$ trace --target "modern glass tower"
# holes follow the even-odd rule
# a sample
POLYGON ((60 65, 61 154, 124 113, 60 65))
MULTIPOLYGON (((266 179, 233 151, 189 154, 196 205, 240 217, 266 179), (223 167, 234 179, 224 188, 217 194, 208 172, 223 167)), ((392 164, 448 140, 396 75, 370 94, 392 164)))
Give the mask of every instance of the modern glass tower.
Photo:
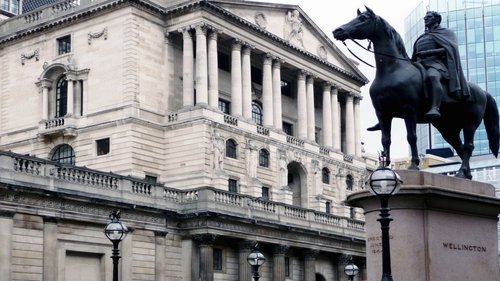
MULTIPOLYGON (((424 25, 423 18, 427 10, 438 11, 442 17, 441 25, 454 30, 457 35, 462 66, 468 81, 475 83, 492 95, 500 106, 500 0, 429 0, 427 4, 424 0, 405 18, 405 33, 404 37, 407 50, 411 56, 413 44, 419 35, 424 32, 424 25)), ((428 149, 434 149, 451 147, 435 129, 424 123, 417 128, 419 154, 425 154, 428 149)), ((485 128, 483 125, 476 131, 474 155, 490 154, 485 128)))

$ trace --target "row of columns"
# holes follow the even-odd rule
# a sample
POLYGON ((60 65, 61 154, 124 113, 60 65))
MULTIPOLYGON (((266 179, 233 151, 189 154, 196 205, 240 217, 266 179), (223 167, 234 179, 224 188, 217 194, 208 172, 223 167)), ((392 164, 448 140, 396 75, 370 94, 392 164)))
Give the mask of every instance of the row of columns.
MULTIPOLYGON (((195 105, 194 94, 194 86, 196 82, 196 104, 207 104, 213 108, 218 108, 218 74, 217 43, 218 31, 207 25, 202 24, 194 26, 196 41, 196 50, 193 50, 193 38, 190 27, 179 30, 183 35, 183 107, 195 105), (196 52, 196 64, 194 64, 193 52, 196 52), (197 77, 192 77, 195 72, 197 77)), ((231 115, 251 120, 252 115, 251 55, 253 46, 235 38, 231 47, 231 115)), ((282 130, 281 73, 282 60, 269 54, 264 54, 262 65, 262 90, 263 126, 272 127, 278 130, 282 130)), ((315 142, 316 123, 314 103, 314 87, 315 77, 303 70, 299 70, 297 76, 297 138, 315 142)), ((323 101, 323 145, 337 150, 341 150, 340 106, 338 100, 338 88, 328 82, 324 82, 323 101)), ((346 132, 345 137, 345 153, 353 155, 361 155, 361 144, 355 141, 360 139, 359 131, 359 108, 359 97, 354 103, 354 94, 348 93, 346 98, 345 111, 346 132)))
MULTIPOLYGON (((199 234, 192 237, 198 246, 199 252, 199 280, 204 281, 214 281, 213 258, 213 245, 217 238, 217 235, 211 234, 199 234)), ((285 281, 287 277, 286 274, 285 258, 289 248, 288 246, 279 244, 272 247, 272 257, 266 257, 267 260, 272 261, 272 281, 285 281)), ((243 240, 238 244, 239 248, 238 257, 238 280, 243 281, 253 281, 251 267, 248 263, 247 258, 251 252, 255 244, 255 241, 243 240)), ((316 258, 319 252, 318 250, 311 250, 313 249, 304 251, 304 262, 303 266, 304 281, 316 281, 316 258)))

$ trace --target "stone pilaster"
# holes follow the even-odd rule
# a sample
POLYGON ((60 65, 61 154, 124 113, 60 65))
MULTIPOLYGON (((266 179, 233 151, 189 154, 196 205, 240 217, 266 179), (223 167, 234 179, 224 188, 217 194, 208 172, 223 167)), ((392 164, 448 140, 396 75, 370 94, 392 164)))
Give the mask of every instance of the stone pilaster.
POLYGON ((338 88, 334 86, 331 90, 331 100, 332 106, 331 104, 332 114, 332 132, 333 140, 332 144, 334 149, 340 151, 341 149, 341 140, 340 119, 340 114, 338 98, 338 88))
POLYGON ((67 83, 67 109, 66 116, 73 116, 74 108, 74 83, 75 79, 74 75, 68 75, 67 73, 66 77, 67 83))
POLYGON ((208 101, 210 106, 214 108, 218 108, 219 91, 218 78, 218 50, 217 39, 218 35, 217 31, 213 30, 209 33, 208 40, 208 101))
POLYGON ((346 154, 353 155, 354 155, 355 151, 355 147, 354 140, 355 142, 354 120, 354 110, 353 97, 352 93, 348 93, 346 96, 346 106, 345 104, 346 112, 346 154))
POLYGON ((57 269, 58 262, 58 258, 57 251, 58 247, 57 238, 58 229, 57 220, 51 217, 44 217, 43 220, 44 221, 43 236, 43 280, 57 280, 57 276, 58 268, 57 269))
POLYGON ((43 78, 45 79, 42 79, 38 82, 36 84, 40 89, 41 87, 41 96, 42 94, 41 101, 41 120, 48 120, 49 116, 49 111, 48 113, 49 107, 49 91, 52 85, 53 81, 43 78))
POLYGON ((213 244, 217 238, 217 235, 213 234, 200 234, 198 235, 194 235, 193 238, 199 245, 200 256, 199 269, 199 276, 198 281, 214 281, 213 258, 213 244))
POLYGON ((6 280, 11 280, 12 258, 12 243, 13 219, 14 213, 10 212, 1 211, 0 214, 0 272, 0 276, 6 280))
POLYGON ((202 25, 198 25, 195 27, 196 35, 196 104, 208 104, 208 81, 207 58, 207 47, 206 28, 202 25))
POLYGON ((306 85, 306 96, 307 102, 306 100, 307 108, 307 139, 310 141, 314 142, 315 140, 315 119, 314 98, 314 79, 311 75, 307 78, 306 85))
POLYGON ((273 104, 273 127, 279 130, 282 130, 282 116, 281 83, 281 64, 280 60, 275 60, 272 66, 272 72, 273 104))
POLYGON ((166 281, 165 273, 168 269, 166 266, 165 262, 167 258, 166 255, 166 235, 169 233, 165 231, 156 231, 154 232, 155 236, 155 281, 166 281))
POLYGON ((237 40, 232 44, 231 57, 231 115, 236 116, 242 116, 242 74, 241 51, 242 46, 239 40, 237 40))
POLYGON ((242 107, 243 117, 248 120, 252 120, 252 93, 251 70, 251 48, 248 46, 244 46, 242 50, 242 68, 241 66, 242 72, 242 107))
POLYGON ((253 248, 255 244, 255 241, 251 241, 245 240, 246 241, 241 241, 238 246, 239 246, 239 253, 238 274, 239 278, 237 279, 240 281, 251 281, 252 279, 252 275, 251 266, 247 263, 247 258, 253 248))
POLYGON ((273 247, 273 281, 285 281, 286 276, 285 275, 285 256, 289 248, 288 246, 284 245, 277 245, 273 247))
POLYGON ((297 77, 297 101, 298 121, 297 119, 298 124, 297 137, 303 139, 307 139, 308 134, 307 129, 307 118, 306 95, 306 89, 305 76, 306 76, 304 71, 299 71, 297 77))
POLYGON ((315 275, 316 271, 315 267, 316 257, 319 252, 318 250, 308 250, 305 252, 304 261, 304 281, 315 281, 315 275))
POLYGON ((332 132, 332 114, 331 91, 331 83, 325 83, 323 87, 323 101, 322 105, 323 105, 322 111, 323 125, 323 146, 327 147, 331 147, 333 139, 332 132))
POLYGON ((273 126, 273 97, 272 90, 273 92, 272 83, 272 59, 270 55, 265 55, 263 62, 263 75, 262 86, 263 108, 263 125, 268 127, 273 126))
POLYGON ((183 106, 185 107, 194 105, 194 96, 193 65, 194 61, 193 52, 193 41, 191 33, 189 28, 185 28, 181 30, 183 37, 183 96, 183 106))

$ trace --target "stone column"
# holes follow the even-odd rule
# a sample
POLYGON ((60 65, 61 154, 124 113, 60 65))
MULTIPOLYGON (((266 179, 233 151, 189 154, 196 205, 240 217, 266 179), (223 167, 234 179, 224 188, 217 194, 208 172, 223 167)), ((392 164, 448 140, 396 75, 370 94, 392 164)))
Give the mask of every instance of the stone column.
POLYGON ((355 155, 359 157, 361 154, 362 147, 361 144, 361 138, 360 111, 360 101, 361 99, 355 96, 354 101, 354 109, 353 107, 354 115, 354 129, 355 137, 354 135, 355 149, 355 155))
POLYGON ((66 74, 67 86, 67 109, 66 116, 73 116, 74 108, 74 81, 76 80, 74 76, 75 75, 66 74))
POLYGON ((166 105, 169 103, 168 99, 169 95, 166 93, 170 93, 172 88, 171 84, 172 74, 173 64, 171 58, 173 53, 172 44, 172 37, 170 32, 164 30, 164 46, 163 59, 164 65, 162 70, 165 74, 165 80, 163 83, 164 90, 166 94, 164 94, 162 102, 166 105))
POLYGON ((304 281, 315 281, 315 275, 316 271, 315 266, 316 257, 319 251, 317 250, 308 250, 305 252, 304 261, 304 281))
POLYGON ((155 237, 155 281, 166 281, 166 274, 165 274, 168 269, 166 266, 166 235, 169 233, 165 231, 154 231, 155 237))
POLYGON ((241 49, 242 45, 241 45, 240 41, 236 40, 232 45, 231 58, 231 115, 236 116, 242 116, 242 72, 241 53, 241 49))
POLYGON ((241 64, 242 74, 242 95, 243 117, 248 120, 252 120, 252 93, 251 70, 251 48, 248 46, 244 46, 242 50, 242 60, 241 64))
POLYGON ((275 60, 272 67, 272 72, 273 104, 273 127, 279 130, 282 130, 282 117, 281 84, 281 63, 279 60, 275 60))
POLYGON ((199 271, 199 276, 198 281, 214 281, 213 258, 213 244, 217 237, 217 235, 213 234, 199 234, 201 235, 196 235, 192 238, 198 242, 200 254, 199 271))
POLYGON ((58 261, 58 250, 57 239, 58 227, 56 219, 51 217, 43 217, 44 224, 43 235, 43 280, 57 280, 57 276, 58 268, 57 269, 58 261))
POLYGON ((308 123, 307 120, 306 93, 305 72, 300 70, 297 77, 297 100, 298 124, 297 137, 302 139, 306 139, 308 135, 307 126, 308 123))
POLYGON ((315 142, 315 119, 314 98, 314 79, 311 75, 307 79, 306 85, 307 105, 307 137, 309 141, 315 142))
POLYGON ((331 104, 332 112, 332 128, 333 144, 333 148, 336 150, 340 151, 341 149, 341 140, 340 119, 340 113, 338 99, 338 89, 334 86, 331 91, 332 97, 331 95, 331 100, 332 106, 331 104))
POLYGON ((237 279, 240 281, 251 281, 252 279, 252 274, 251 267, 248 263, 247 258, 253 248, 254 244, 255 246, 255 241, 251 241, 245 240, 246 241, 241 241, 239 244, 239 255, 238 274, 239 278, 237 279))
POLYGON ((346 96, 346 154, 353 155, 355 152, 354 137, 355 139, 354 120, 354 110, 353 97, 352 93, 348 93, 346 96))
POLYGON ((194 105, 194 91, 193 72, 194 70, 193 65, 194 61, 193 52, 193 42, 189 27, 181 30, 183 37, 183 106, 185 107, 194 105))
POLYGON ((285 281, 285 255, 288 251, 289 247, 285 245, 277 245, 273 247, 273 281, 285 281))
POLYGON ((206 28, 202 25, 198 25, 195 27, 196 35, 196 104, 208 104, 208 81, 207 58, 207 49, 206 28))
POLYGON ((47 79, 43 79, 39 82, 41 83, 40 85, 42 89, 42 98, 41 107, 42 105, 41 112, 41 119, 44 120, 48 120, 49 118, 49 113, 48 111, 49 107, 49 103, 48 99, 49 89, 51 88, 52 82, 52 81, 47 79))
POLYGON ((208 37, 208 98, 209 106, 214 108, 218 108, 219 91, 218 80, 218 51, 217 40, 218 34, 216 30, 212 30, 208 37))
POLYGON ((272 59, 270 55, 265 55, 263 63, 263 73, 262 86, 263 108, 263 125, 268 127, 273 126, 273 95, 272 90, 273 92, 272 83, 272 59))
POLYGON ((331 147, 333 139, 332 132, 332 113, 331 90, 331 83, 324 83, 323 92, 323 106, 322 110, 323 126, 323 146, 327 147, 331 147))
POLYGON ((12 243, 13 219, 14 213, 2 211, 0 213, 0 275, 3 280, 11 280, 12 260, 12 243))

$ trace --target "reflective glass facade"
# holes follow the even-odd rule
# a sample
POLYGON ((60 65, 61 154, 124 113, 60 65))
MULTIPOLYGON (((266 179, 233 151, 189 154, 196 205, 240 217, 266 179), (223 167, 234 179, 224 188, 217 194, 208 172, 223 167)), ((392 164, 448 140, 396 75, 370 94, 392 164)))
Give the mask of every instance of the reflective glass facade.
MULTIPOLYGON (((427 10, 438 11, 442 16, 441 25, 454 30, 457 35, 462 64, 467 79, 490 93, 500 106, 500 0, 471 1, 457 0, 430 0, 427 6, 423 2, 405 19, 405 41, 408 52, 412 53, 412 45, 418 36, 424 32, 423 16, 427 10)), ((420 125, 417 131, 419 141, 418 144, 419 154, 425 154, 427 148, 439 148, 450 147, 437 131, 433 129, 429 135, 429 125, 420 125)), ((483 124, 476 132, 474 155, 488 154, 489 150, 487 137, 483 124)))

